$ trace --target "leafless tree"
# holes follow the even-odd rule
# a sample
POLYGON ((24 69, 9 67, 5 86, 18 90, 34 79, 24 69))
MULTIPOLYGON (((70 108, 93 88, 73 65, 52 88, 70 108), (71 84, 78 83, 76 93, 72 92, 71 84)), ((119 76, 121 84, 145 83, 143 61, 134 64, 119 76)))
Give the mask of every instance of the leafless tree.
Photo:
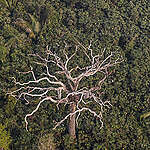
POLYGON ((54 52, 47 46, 45 51, 46 57, 42 57, 41 55, 37 54, 29 54, 33 57, 36 57, 38 61, 34 62, 38 65, 42 65, 45 69, 45 73, 41 73, 41 77, 37 79, 35 72, 33 68, 26 72, 20 72, 26 75, 31 73, 32 78, 28 81, 23 83, 19 82, 14 78, 13 78, 16 85, 17 89, 8 93, 12 96, 18 99, 24 98, 24 99, 28 105, 30 102, 28 98, 32 98, 36 97, 40 100, 38 104, 34 110, 30 113, 25 116, 26 130, 28 130, 28 117, 32 116, 39 108, 42 103, 46 101, 49 101, 56 104, 57 107, 60 111, 60 105, 70 105, 70 112, 63 119, 56 123, 54 129, 59 126, 67 119, 69 119, 69 133, 72 138, 76 138, 75 129, 78 122, 79 117, 82 112, 87 111, 92 114, 99 120, 102 128, 103 126, 102 115, 105 107, 109 108, 112 106, 109 100, 102 100, 101 98, 102 92, 100 92, 102 89, 102 85, 106 79, 112 73, 109 69, 123 61, 121 55, 116 52, 111 52, 110 54, 106 54, 105 48, 100 54, 94 55, 92 48, 92 43, 91 41, 88 47, 83 46, 79 41, 75 46, 74 52, 70 54, 65 50, 69 47, 68 43, 64 42, 64 47, 62 50, 64 56, 63 57, 54 52), (68 69, 72 66, 68 63, 70 63, 82 48, 83 53, 89 62, 86 66, 82 67, 78 65, 74 68, 68 69), (92 87, 80 86, 82 80, 87 78, 91 76, 95 76, 98 72, 101 75, 97 84, 92 87), (51 64, 56 66, 55 67, 59 70, 52 73, 50 68, 51 64), (40 86, 41 81, 46 81, 50 86, 46 87, 40 86), (58 76, 66 76, 67 82, 63 83, 58 76), (100 107, 98 111, 89 105, 94 103, 96 107, 100 107), (56 96, 49 95, 51 91, 57 92, 56 96), (74 74, 77 73, 74 78, 74 74))

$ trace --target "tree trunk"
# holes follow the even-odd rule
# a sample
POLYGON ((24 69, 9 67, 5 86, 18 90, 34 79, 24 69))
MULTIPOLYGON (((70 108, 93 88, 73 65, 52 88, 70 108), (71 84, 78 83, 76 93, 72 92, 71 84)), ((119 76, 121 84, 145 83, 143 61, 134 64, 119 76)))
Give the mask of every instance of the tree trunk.
MULTIPOLYGON (((71 116, 70 115, 69 126, 69 134, 71 138, 75 139, 76 137, 76 128, 75 123, 76 125, 75 120, 75 114, 71 116)), ((71 103, 70 106, 70 111, 71 113, 75 112, 76 108, 76 104, 75 103, 71 103)))

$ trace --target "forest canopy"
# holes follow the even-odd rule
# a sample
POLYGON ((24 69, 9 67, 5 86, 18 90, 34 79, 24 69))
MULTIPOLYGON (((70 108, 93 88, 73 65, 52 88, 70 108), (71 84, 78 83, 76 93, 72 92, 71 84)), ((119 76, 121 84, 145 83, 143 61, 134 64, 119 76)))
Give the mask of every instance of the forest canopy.
MULTIPOLYGON (((85 0, 81 1, 77 0, 25 0, 0 0, 0 127, 0 149, 23 149, 25 150, 40 149, 43 142, 49 140, 53 149, 91 149, 95 150, 104 149, 150 149, 150 133, 149 129, 150 125, 150 71, 150 32, 149 15, 150 5, 147 0, 134 1, 116 0, 118 1, 111 0, 107 1, 101 0, 85 0), (36 114, 29 118, 30 126, 29 132, 26 132, 24 118, 26 114, 32 112, 39 102, 39 99, 34 99, 28 107, 23 99, 18 100, 6 93, 11 90, 17 90, 12 78, 13 77, 22 82, 26 82, 31 76, 20 74, 20 72, 29 71, 31 65, 38 76, 44 69, 41 67, 37 67, 34 63, 35 59, 28 54, 37 53, 43 56, 47 46, 60 55, 62 50, 58 47, 62 47, 65 40, 72 46, 71 51, 78 42, 82 43, 85 47, 89 46, 90 41, 94 41, 92 45, 93 53, 96 54, 101 53, 105 48, 107 53, 118 51, 123 57, 124 61, 111 70, 116 69, 105 81, 102 87, 103 92, 102 100, 109 100, 112 106, 104 112, 103 117, 104 126, 100 129, 101 126, 95 118, 87 112, 82 115, 76 131, 76 140, 72 140, 69 136, 67 127, 68 121, 66 120, 63 125, 53 131, 53 120, 57 119, 60 120, 61 116, 66 115, 69 110, 67 105, 62 107, 60 112, 55 105, 47 101, 42 104, 36 114)), ((85 65, 86 60, 82 52, 79 54, 78 63, 85 65)), ((93 77, 82 83, 87 85, 92 83, 93 77)), ((78 62, 75 61, 71 63, 73 65, 78 62)), ((99 79, 99 76, 94 77, 99 79)))

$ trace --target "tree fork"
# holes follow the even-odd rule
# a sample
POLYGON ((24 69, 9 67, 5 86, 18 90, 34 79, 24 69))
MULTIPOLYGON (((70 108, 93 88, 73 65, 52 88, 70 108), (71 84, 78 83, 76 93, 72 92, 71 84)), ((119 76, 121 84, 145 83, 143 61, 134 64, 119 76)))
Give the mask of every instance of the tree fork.
POLYGON ((48 101, 56 104, 57 108, 61 111, 59 105, 69 105, 70 112, 63 118, 58 122, 57 121, 53 129, 55 129, 62 124, 65 120, 69 119, 69 134, 71 138, 76 139, 76 124, 82 112, 87 111, 92 114, 99 119, 99 123, 101 124, 100 130, 103 126, 102 115, 104 111, 104 107, 110 108, 112 106, 109 100, 101 100, 102 91, 100 93, 102 85, 106 79, 113 72, 109 72, 109 68, 115 66, 123 61, 122 56, 117 52, 112 52, 104 57, 105 48, 100 54, 94 55, 91 46, 91 42, 87 48, 78 42, 78 45, 76 45, 75 50, 71 55, 67 54, 66 50, 69 46, 65 41, 65 48, 62 50, 65 58, 62 59, 60 56, 55 53, 47 46, 45 53, 47 57, 43 57, 39 54, 28 54, 32 57, 37 57, 37 60, 32 62, 37 65, 41 65, 46 69, 39 75, 36 74, 33 67, 31 65, 29 71, 23 72, 18 72, 26 75, 30 74, 30 79, 25 82, 19 82, 16 78, 12 77, 14 82, 18 89, 12 91, 10 90, 7 94, 12 96, 19 100, 25 99, 27 106, 31 101, 31 99, 35 98, 40 100, 38 104, 34 110, 30 113, 26 114, 25 118, 26 128, 28 132, 28 117, 32 116, 33 114, 37 112, 40 106, 43 102, 48 101), (70 69, 69 62, 73 61, 73 57, 76 55, 79 47, 84 48, 84 53, 87 58, 89 62, 86 66, 82 67, 80 65, 76 65, 76 67, 70 69), (84 86, 79 86, 81 80, 93 76, 98 73, 104 74, 99 80, 97 84, 92 87, 84 86), (67 84, 58 78, 61 74, 63 76, 65 75, 71 88, 67 88, 67 84), (50 72, 50 67, 53 63, 58 70, 59 71, 54 72, 50 72), (78 70, 76 69, 80 70, 79 74, 73 77, 73 72, 78 70), (47 82, 47 85, 52 85, 43 87, 41 82, 47 82), (56 96, 49 95, 53 90, 56 94, 56 96), (99 108, 98 110, 93 109, 94 104, 99 108))

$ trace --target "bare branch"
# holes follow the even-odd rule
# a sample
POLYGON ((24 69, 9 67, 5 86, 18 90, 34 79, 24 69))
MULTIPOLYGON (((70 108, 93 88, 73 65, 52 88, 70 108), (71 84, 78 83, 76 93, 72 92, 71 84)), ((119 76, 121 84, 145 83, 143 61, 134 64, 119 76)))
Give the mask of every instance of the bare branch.
POLYGON ((65 106, 65 105, 74 103, 76 106, 76 110, 73 112, 71 112, 55 125, 54 129, 63 123, 67 119, 72 116, 77 114, 76 120, 76 124, 78 124, 78 120, 82 112, 87 111, 94 115, 95 117, 99 118, 101 125, 101 129, 103 126, 102 118, 102 114, 106 108, 110 108, 112 106, 109 100, 103 101, 101 98, 102 93, 103 92, 99 93, 102 85, 106 79, 112 73, 108 69, 122 62, 123 60, 121 56, 116 57, 116 53, 112 52, 104 58, 104 53, 106 49, 103 50, 101 54, 94 55, 92 48, 92 40, 87 48, 81 44, 78 40, 75 41, 79 44, 75 46, 75 51, 70 55, 67 54, 66 50, 69 46, 65 41, 65 46, 62 51, 64 55, 63 59, 55 53, 47 46, 45 53, 45 58, 38 54, 29 54, 38 59, 33 62, 37 65, 41 65, 45 67, 45 71, 41 73, 41 77, 37 77, 33 67, 31 65, 29 71, 19 73, 24 75, 31 74, 32 79, 22 83, 18 81, 13 77, 14 82, 17 87, 17 89, 13 91, 9 91, 8 94, 18 99, 23 99, 26 101, 26 105, 30 103, 31 98, 38 98, 39 102, 35 109, 30 113, 25 116, 26 130, 28 130, 28 123, 27 118, 31 116, 36 113, 43 102, 48 101, 55 103, 58 109, 60 109, 60 104, 65 106), (79 47, 83 48, 84 50, 85 57, 87 57, 89 61, 90 65, 83 67, 77 66, 69 70, 69 62, 73 60, 74 57, 77 53, 79 47), (80 82, 82 79, 96 74, 101 73, 103 77, 98 82, 98 84, 90 88, 86 87, 79 88, 80 82), (98 112, 94 111, 89 104, 94 104, 100 108, 98 112), (51 68, 51 64, 55 65, 56 68, 59 70, 53 73, 52 74, 51 68), (59 75, 65 76, 67 80, 65 83, 58 78, 59 75), (78 68, 81 72, 75 77, 72 75, 75 69, 77 71, 78 68), (47 83, 48 87, 43 87, 41 84, 42 80, 47 83), (56 96, 50 96, 50 91, 54 91, 56 94, 56 96))
POLYGON ((94 117, 98 117, 101 123, 101 129, 103 127, 102 116, 101 112, 99 115, 94 111, 89 108, 84 107, 81 109, 79 109, 74 112, 75 113, 70 113, 64 118, 59 122, 57 123, 53 129, 55 129, 67 119, 71 116, 75 114, 80 113, 86 110, 87 111, 89 111, 92 115, 93 113, 94 117))

